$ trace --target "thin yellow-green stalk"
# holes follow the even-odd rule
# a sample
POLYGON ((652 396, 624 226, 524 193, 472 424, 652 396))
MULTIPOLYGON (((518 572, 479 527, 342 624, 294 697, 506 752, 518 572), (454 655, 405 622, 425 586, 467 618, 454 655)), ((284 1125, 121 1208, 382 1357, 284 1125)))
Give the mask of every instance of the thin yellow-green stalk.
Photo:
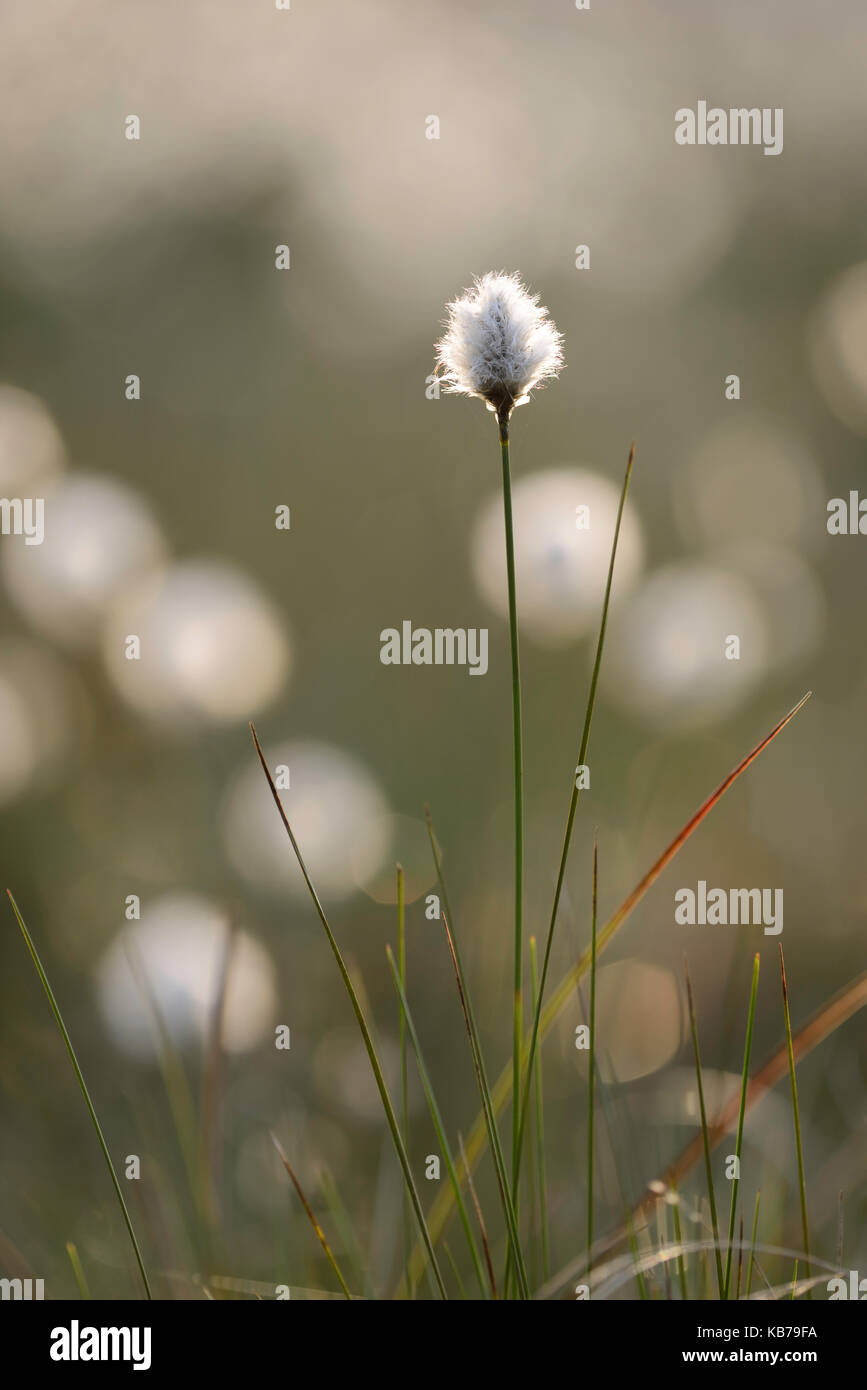
POLYGON ((87 1301, 91 1296, 77 1247, 72 1241, 65 1244, 81 1299, 87 1301))

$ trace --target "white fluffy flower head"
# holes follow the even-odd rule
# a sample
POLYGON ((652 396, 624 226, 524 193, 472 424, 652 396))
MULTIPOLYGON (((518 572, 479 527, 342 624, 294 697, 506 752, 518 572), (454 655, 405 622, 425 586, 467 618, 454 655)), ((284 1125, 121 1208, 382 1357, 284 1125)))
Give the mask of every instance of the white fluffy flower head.
POLYGON ((564 364, 562 337, 537 296, 532 296, 517 274, 489 273, 475 280, 473 287, 447 306, 448 317, 444 337, 436 344, 438 374, 450 392, 480 397, 486 401, 488 408, 507 418, 513 408, 526 402, 533 387, 557 375, 564 364))

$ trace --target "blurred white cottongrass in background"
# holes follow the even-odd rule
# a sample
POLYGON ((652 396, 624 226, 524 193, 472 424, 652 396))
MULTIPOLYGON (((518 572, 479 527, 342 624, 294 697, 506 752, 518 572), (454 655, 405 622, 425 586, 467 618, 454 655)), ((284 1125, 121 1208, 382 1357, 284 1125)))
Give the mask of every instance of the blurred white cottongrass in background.
POLYGON ((628 958, 598 967, 596 1004, 597 1052, 602 1077, 607 1083, 632 1081, 661 1069, 677 1054, 682 1041, 683 1027, 680 988, 672 970, 635 958, 628 958))
MULTIPOLYGON (((394 827, 387 798, 370 772, 355 758, 328 743, 301 740, 274 744, 266 738, 263 744, 271 772, 280 783, 279 768, 288 768, 289 788, 279 788, 281 799, 311 877, 319 893, 335 900, 346 898, 381 875, 391 855, 394 827)), ((259 764, 252 757, 244 762, 224 796, 220 819, 224 849, 231 864, 252 887, 279 895, 287 891, 305 901, 308 892, 259 764)))
MULTIPOLYGON (((598 965, 596 1011, 598 1065, 606 1084, 625 1084, 659 1071, 668 1066, 677 1055, 686 1034, 679 982, 670 968, 631 956, 598 965)), ((581 1004, 578 1012, 564 1011, 555 1024, 556 1044, 562 1067, 551 1069, 550 1094, 566 1097, 574 1096, 574 1074, 576 1067, 586 1079, 589 1053, 586 1048, 576 1048, 576 1026, 586 1025, 590 983, 585 980, 579 993, 581 1004)))
POLYGON ((64 646, 79 649, 97 644, 102 623, 119 587, 156 571, 165 562, 166 550, 161 531, 146 501, 129 487, 109 477, 82 474, 68 475, 46 499, 44 541, 37 545, 27 545, 23 536, 4 537, 0 553, 0 567, 10 598, 22 615, 38 632, 64 646))
MULTIPOLYGON (((313 1059, 313 1076, 318 1094, 330 1109, 335 1106, 368 1125, 380 1126, 382 1116, 382 1103, 364 1044, 356 1028, 339 1025, 326 1030, 316 1044, 313 1059)), ((400 1071, 400 1053, 395 1039, 386 1032, 377 1037, 377 1048, 388 1084, 392 1087, 399 1085, 400 1071)), ((410 1089, 410 1112, 417 1110, 423 1096, 413 1077, 410 1089)))
POLYGON ((65 767, 86 745, 92 722, 89 701, 77 673, 60 657, 41 643, 26 637, 4 637, 0 642, 0 806, 10 803, 33 787, 56 788, 65 767))
MULTIPOLYGON (((621 489, 609 480, 587 469, 562 467, 520 477, 513 486, 518 621, 521 632, 542 647, 566 647, 598 627, 621 489), (589 507, 589 528, 578 529, 578 507, 589 507)), ((475 522, 471 539, 471 564, 476 586, 487 603, 505 619, 508 615, 502 499, 498 492, 485 503, 475 522)), ((616 598, 628 592, 642 570, 644 551, 642 530, 635 510, 627 503, 622 525, 612 593, 616 598)))
POLYGON ((48 409, 38 397, 14 385, 0 383, 0 495, 7 498, 44 497, 54 488, 66 465, 66 453, 61 435, 48 409))
POLYGON ((808 348, 814 377, 831 411, 850 428, 861 436, 867 434, 867 261, 861 261, 834 278, 816 305, 808 327, 808 348))
POLYGON ((735 413, 719 418, 700 439, 684 465, 671 474, 670 493, 675 517, 685 543, 691 548, 704 547, 714 549, 735 541, 757 538, 815 551, 825 535, 826 486, 804 436, 795 425, 764 411, 742 411, 739 405, 735 413))
POLYGON ((102 651, 107 672, 119 695, 139 713, 158 719, 226 724, 251 718, 271 702, 285 686, 290 666, 290 644, 281 615, 255 582, 237 567, 214 558, 181 561, 121 594, 113 605, 103 631, 102 651), (127 659, 126 638, 133 633, 141 639, 141 659, 127 659))
POLYGON ((770 634, 761 601, 746 581, 730 571, 700 562, 682 561, 654 571, 629 602, 612 610, 602 673, 603 687, 612 702, 639 719, 670 732, 708 727, 737 709, 754 689, 767 670, 770 634), (727 638, 739 637, 740 659, 726 659, 727 638))
MULTIPOLYGON (((173 1043, 180 1048, 201 1043, 207 1036, 219 996, 230 926, 227 914, 216 903, 193 893, 171 893, 158 898, 143 910, 141 920, 123 925, 96 968, 96 989, 101 1015, 114 1041, 129 1053, 142 1059, 158 1056, 159 1042, 150 996, 173 1043)), ((241 928, 234 933, 223 1013, 223 1043, 229 1052, 245 1052, 262 1042, 273 1022, 277 998, 275 970, 268 951, 241 928)))
POLYGON ((709 557, 710 563, 719 563, 749 583, 762 605, 766 618, 769 673, 784 672, 798 667, 815 654, 825 635, 828 608, 823 589, 811 565, 796 551, 779 544, 753 539, 738 543, 709 557))

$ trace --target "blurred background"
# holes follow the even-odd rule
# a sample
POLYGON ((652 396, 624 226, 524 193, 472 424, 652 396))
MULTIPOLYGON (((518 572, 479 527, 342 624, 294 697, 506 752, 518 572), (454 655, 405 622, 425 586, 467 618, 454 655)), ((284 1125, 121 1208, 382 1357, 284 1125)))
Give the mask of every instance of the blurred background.
MULTIPOLYGON (((441 924, 424 916, 434 879, 422 810, 430 802, 492 1073, 507 1061, 511 1018, 511 714, 496 427, 479 402, 437 397, 430 376, 445 303, 487 269, 520 271, 565 334, 567 371, 513 420, 527 779, 527 931, 545 940, 620 484, 631 440, 638 448, 591 748, 591 789, 581 800, 550 978, 553 985, 588 942, 591 836, 599 826, 600 912, 606 919, 728 769, 810 688, 814 698, 704 825, 617 937, 600 968, 599 1025, 607 1093, 599 1131, 597 1232, 605 1232, 696 1130, 695 1088, 681 981, 688 948, 711 1102, 738 1086, 752 955, 762 954, 755 1063, 783 1039, 776 941, 756 928, 676 928, 673 891, 697 884, 781 888, 794 1027, 865 966, 865 540, 827 534, 827 502, 861 487, 867 419, 866 14, 856 3, 751 5, 498 3, 294 0, 289 11, 232 1, 49 4, 1 6, 0 493, 46 499, 44 544, 0 538, 0 858, 62 1006, 117 1165, 137 1153, 143 1175, 125 1186, 161 1296, 200 1297, 191 1274, 204 1268, 248 1289, 334 1287, 268 1136, 276 1132, 343 1252, 327 1172, 351 1218, 374 1291, 390 1292, 402 1261, 402 1188, 355 1021, 255 759, 246 721, 254 719, 271 765, 288 768, 287 809, 342 947, 361 979, 392 1080, 397 1076, 397 1005, 383 949, 397 938, 393 865, 406 868, 409 994, 451 1135, 472 1125, 478 1099, 441 924), (379 632, 406 619, 421 627, 488 627, 490 671, 381 665, 379 632), (697 104, 784 108, 784 149, 677 147, 673 112, 697 104), (162 1078, 154 1000, 172 1043, 175 1117, 162 1078), (187 1087, 200 1122, 179 1142, 176 1108, 187 1087), (232 941, 218 1057, 212 1022, 232 941), (591 531, 574 530, 575 506, 590 505, 591 531), (728 634, 741 636, 741 660, 723 659, 728 634)), ((76 1293, 65 1244, 74 1241, 95 1295, 137 1298, 139 1287, 106 1173, 58 1034, 11 913, 0 939, 0 1265, 45 1279, 48 1298, 76 1293)), ((864 1185, 867 1082, 864 1023, 857 1016, 798 1069, 814 1250, 833 1263, 844 1192, 843 1266, 867 1270, 864 1185)), ((586 1063, 572 1043, 587 1002, 576 994, 544 1048, 552 1270, 579 1254, 583 1241, 586 1063)), ((761 1240, 798 1247, 795 1152, 785 1083, 748 1117, 741 1193, 747 1220, 762 1188, 761 1240)), ((425 1198, 424 1157, 437 1151, 419 1086, 411 1085, 410 1151, 425 1198)), ((479 1192, 495 1227, 495 1190, 485 1162, 479 1192)), ((727 1212, 722 1145, 715 1168, 727 1212)))

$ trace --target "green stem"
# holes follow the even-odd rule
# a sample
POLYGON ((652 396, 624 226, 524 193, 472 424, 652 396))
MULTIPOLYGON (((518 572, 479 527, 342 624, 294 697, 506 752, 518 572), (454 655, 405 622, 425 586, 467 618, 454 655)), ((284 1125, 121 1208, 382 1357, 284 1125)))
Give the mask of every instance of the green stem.
POLYGON ((725 1268, 723 1300, 728 1301, 731 1279, 732 1257, 739 1179, 738 1173, 741 1157, 744 1121, 749 1077, 749 1070, 759 976, 760 956, 755 954, 746 1037, 736 1143, 735 1151, 737 1160, 736 1175, 732 1180, 732 1185, 728 1245, 725 1268))
MULTIPOLYGON (((544 1130, 544 1107, 541 1053, 536 1051, 534 1084, 535 1090, 535 1118, 539 1197, 543 1280, 547 1282, 550 1275, 549 1240, 549 1231, 544 1130)), ((531 989, 534 998, 538 990, 537 945, 535 937, 530 936, 530 949, 531 989)))
POLYGON ((362 1035, 392 1139, 421 1236, 440 1297, 445 1301, 448 1296, 432 1242, 400 1129, 386 1084, 381 1064, 358 995, 319 897, 310 877, 254 728, 251 722, 250 727, 255 748, 272 796, 287 834, 313 904, 325 933, 362 1035))
MULTIPOLYGON (((442 1117, 423 1056, 420 1043, 405 993, 405 985, 390 948, 387 944, 386 954, 398 996, 402 1019, 410 1037, 424 1091, 427 1099, 432 1121, 454 1191, 458 1211, 467 1240, 483 1298, 487 1295, 480 1257, 473 1237, 468 1214, 461 1193, 461 1188, 455 1168, 442 1117)), ((407 1266, 406 1275, 407 1287, 412 1289, 411 1270, 407 1266)))
MULTIPOLYGON (((570 801, 543 959, 539 989, 536 996, 533 1021, 527 1059, 527 1077, 523 1095, 513 1091, 513 1104, 518 1110, 518 1166, 519 1170, 528 1103, 529 1081, 540 1033, 544 1033, 542 1018, 544 995, 554 935, 565 876, 572 834, 579 798, 577 776, 573 774, 570 801)), ((586 765, 592 721, 607 627, 615 561, 634 459, 634 443, 630 451, 621 492, 610 557, 595 656, 576 767, 586 765)))
POLYGON ((523 750, 521 697, 516 590, 508 415, 504 409, 498 415, 501 450, 510 632, 513 719, 514 777, 514 964, 512 1094, 512 1202, 517 1216, 519 1203, 520 1147, 521 1132, 518 1100, 521 1095, 521 1062, 523 1023, 523 954, 522 931, 523 907, 523 750))
POLYGON ((90 1300, 90 1294, 86 1278, 76 1245, 72 1242, 67 1242, 66 1247, 80 1296, 82 1300, 90 1300))
POLYGON ((705 1103, 697 1024, 691 981, 686 957, 684 955, 684 965, 690 1023, 695 1062, 704 1159, 713 1234, 719 1296, 721 1301, 725 1298, 724 1289, 725 1285, 720 1252, 719 1230, 711 1158, 711 1150, 705 1103))
POLYGON ((139 1245, 111 1156, 98 1119, 75 1052, 58 1005, 37 951, 11 892, 6 889, 16 919, 47 997, 56 1022, 61 1033, 113 1185, 148 1300, 153 1298, 139 1245))
MULTIPOLYGON (((509 1239, 509 1263, 514 1258, 517 1268, 519 1285, 524 1298, 529 1298, 529 1288, 519 1242, 519 1236, 493 1104, 479 1032, 463 965, 440 853, 429 808, 425 806, 425 816, 443 904, 445 909, 442 920, 455 974, 460 1001, 466 1024, 482 1106, 482 1113, 495 1170, 498 1189, 509 1239)), ((508 1067, 505 1076, 508 1082, 508 1067)))

